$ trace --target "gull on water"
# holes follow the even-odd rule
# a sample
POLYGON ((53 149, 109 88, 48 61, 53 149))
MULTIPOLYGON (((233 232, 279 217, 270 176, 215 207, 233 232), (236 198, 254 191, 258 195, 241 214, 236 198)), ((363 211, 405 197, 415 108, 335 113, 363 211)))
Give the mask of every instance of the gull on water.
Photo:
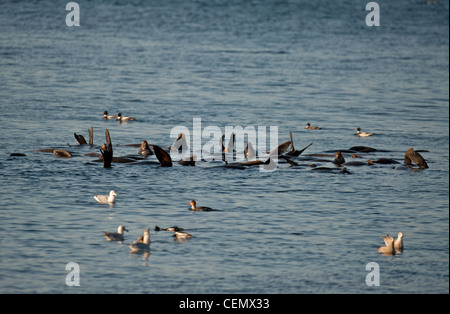
POLYGON ((396 251, 397 252, 401 252, 403 249, 403 238, 404 236, 402 232, 400 232, 399 231, 398 236, 394 243, 394 247, 396 251))
POLYGON ((107 204, 105 203, 109 203, 111 204, 115 202, 115 196, 117 196, 117 195, 114 190, 111 190, 109 194, 110 195, 94 195, 93 197, 97 202, 107 204))
POLYGON ((129 231, 125 226, 121 225, 118 228, 117 232, 103 232, 104 235, 108 241, 124 241, 124 236, 123 231, 129 231))
POLYGON ((142 251, 149 251, 150 249, 150 238, 149 229, 151 228, 148 228, 144 231, 143 238, 140 238, 136 241, 129 245, 129 249, 130 248, 132 253, 134 253, 142 251))

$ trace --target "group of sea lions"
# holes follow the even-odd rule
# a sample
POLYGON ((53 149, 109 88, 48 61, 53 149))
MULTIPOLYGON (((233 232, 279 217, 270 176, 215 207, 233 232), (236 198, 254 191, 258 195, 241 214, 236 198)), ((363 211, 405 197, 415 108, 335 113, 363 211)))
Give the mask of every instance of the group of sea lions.
MULTIPOLYGON (((240 169, 245 169, 251 166, 260 165, 268 165, 272 163, 271 158, 276 158, 289 164, 291 167, 300 166, 299 161, 313 161, 309 166, 314 170, 336 171, 349 174, 347 166, 358 166, 380 164, 401 164, 397 160, 389 158, 368 159, 367 161, 346 161, 343 154, 347 154, 356 159, 362 157, 361 154, 365 154, 385 151, 365 146, 354 146, 347 150, 330 151, 324 152, 327 154, 311 154, 298 158, 305 150, 313 144, 312 142, 300 150, 295 150, 292 134, 290 131, 290 140, 279 145, 270 151, 266 152, 266 158, 262 153, 260 157, 249 142, 247 143, 244 154, 247 161, 242 162, 228 162, 229 158, 225 158, 225 154, 235 154, 234 145, 234 133, 230 137, 230 143, 225 147, 223 143, 225 136, 220 139, 222 165, 213 167, 220 167, 240 169), (332 162, 336 167, 317 167, 316 162, 332 162), (334 160, 324 159, 324 157, 333 157, 328 153, 334 153, 334 160)), ((148 164, 155 164, 164 167, 172 167, 173 163, 170 152, 175 150, 182 151, 187 144, 183 133, 180 134, 174 144, 165 149, 157 145, 149 144, 145 139, 139 144, 129 144, 121 146, 127 146, 138 147, 138 154, 118 157, 113 156, 113 147, 109 130, 105 129, 106 142, 99 149, 101 154, 91 153, 85 154, 89 156, 97 156, 98 158, 89 162, 103 162, 104 168, 110 168, 113 163, 148 164), (146 158, 151 155, 155 155, 158 161, 147 160, 146 158)), ((428 168, 428 164, 418 151, 411 148, 405 152, 403 159, 404 167, 423 169, 428 168)), ((59 157, 68 158, 73 157, 75 153, 65 149, 57 148, 48 148, 44 149, 39 149, 34 151, 52 153, 59 157)), ((93 126, 89 130, 89 138, 88 142, 81 134, 74 133, 74 137, 79 145, 88 145, 94 148, 93 139, 93 126)), ((198 161, 196 156, 192 155, 177 162, 183 166, 195 166, 198 161)), ((25 154, 19 153, 14 153, 10 156, 26 156, 25 154)))

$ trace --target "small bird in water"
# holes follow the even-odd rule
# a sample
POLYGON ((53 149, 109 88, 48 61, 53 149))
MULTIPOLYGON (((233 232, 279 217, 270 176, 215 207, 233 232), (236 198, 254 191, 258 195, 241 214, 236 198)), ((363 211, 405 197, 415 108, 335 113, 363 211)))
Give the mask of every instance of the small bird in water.
POLYGON ((191 206, 191 211, 209 211, 213 210, 212 208, 208 207, 200 206, 202 207, 196 207, 196 202, 197 201, 193 200, 190 202, 186 204, 192 205, 191 206))
POLYGON ((396 253, 401 253, 403 249, 403 238, 404 236, 402 232, 400 232, 399 231, 398 236, 394 243, 394 247, 396 251, 396 253))
POLYGON ((151 228, 147 228, 144 232, 142 240, 140 238, 136 241, 129 245, 129 249, 130 248, 132 253, 136 253, 142 251, 149 251, 150 249, 150 238, 149 229, 151 228))
POLYGON ((136 119, 134 117, 126 116, 122 116, 122 113, 119 112, 117 116, 117 120, 120 121, 131 121, 136 119))
POLYGON ((389 236, 389 234, 385 237, 386 236, 382 236, 383 239, 385 243, 385 246, 379 247, 377 248, 378 252, 383 254, 386 255, 393 255, 395 254, 394 245, 394 237, 389 236))
POLYGON ((175 232, 173 236, 177 239, 175 240, 180 240, 187 239, 192 237, 192 235, 186 232, 182 232, 178 231, 179 232, 175 232))
POLYGON ((115 196, 117 196, 116 192, 113 190, 111 190, 109 194, 110 195, 94 195, 93 197, 97 202, 105 204, 107 203, 111 204, 115 202, 115 196))
POLYGON ((103 232, 104 235, 108 241, 124 241, 124 236, 123 232, 126 231, 128 232, 129 231, 125 226, 121 225, 120 225, 117 232, 103 232))
POLYGON ((308 129, 322 130, 321 129, 321 127, 315 126, 311 126, 310 123, 307 123, 305 128, 308 129))
POLYGON ((361 128, 357 127, 359 128, 354 129, 358 132, 355 134, 359 137, 366 137, 371 136, 375 133, 363 132, 361 132, 361 128))
POLYGON ((166 228, 160 228, 159 226, 155 226, 154 230, 157 231, 168 231, 175 232, 184 231, 184 229, 177 226, 174 226, 166 228))
POLYGON ((103 114, 103 118, 106 119, 115 119, 116 117, 117 116, 111 115, 110 114, 109 116, 108 111, 104 111, 103 114))

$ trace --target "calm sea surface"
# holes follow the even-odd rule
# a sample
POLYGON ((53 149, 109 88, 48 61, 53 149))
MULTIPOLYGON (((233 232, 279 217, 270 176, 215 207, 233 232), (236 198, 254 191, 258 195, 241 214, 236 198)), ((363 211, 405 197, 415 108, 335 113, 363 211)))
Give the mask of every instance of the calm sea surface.
POLYGON ((366 27, 366 1, 197 1, 80 1, 80 27, 67 27, 65 1, 0 2, 0 213, 0 293, 449 293, 449 1, 379 1, 381 27, 366 27), (137 147, 123 146, 147 141, 165 148, 175 141, 169 136, 174 126, 184 126, 192 131, 194 118, 201 118, 203 128, 216 125, 223 133, 226 126, 278 126, 279 143, 287 141, 291 130, 297 150, 313 143, 297 160, 298 168, 280 161, 275 172, 260 172, 256 166, 245 170, 212 168, 213 163, 199 162, 197 167, 115 164, 107 170, 91 156, 105 140, 105 128, 110 130, 115 156, 137 155, 137 147), (405 151, 411 147, 421 151, 429 166, 429 170, 395 169, 399 165, 349 166, 351 175, 310 170, 309 163, 332 168, 333 151, 366 145, 384 151, 372 153, 358 160, 392 158, 402 162, 405 151), (383 243, 381 236, 405 233, 403 254, 385 257, 376 251, 383 243), (151 226, 150 254, 131 254, 127 246, 151 226), (194 237, 184 242, 175 242, 171 232, 154 232, 153 227, 179 226, 187 229, 194 237), (77 262, 80 268, 80 286, 66 286, 66 263, 77 262), (120 224, 129 228, 123 243, 107 242, 101 231, 115 231, 120 224), (367 263, 377 262, 380 270, 380 286, 366 286, 367 263), (97 204, 92 195, 106 194, 113 188, 118 195, 114 206, 97 204), (87 136, 89 127, 93 126, 95 147, 77 145, 73 132, 87 136), (101 112, 136 116, 136 121, 125 123, 103 120, 101 112), (58 148, 70 150, 75 156, 65 159, 33 149, 58 148), (217 212, 190 212, 186 203, 193 199, 217 212), (367 138, 355 137, 356 126, 376 134, 367 138), (329 154, 320 160, 306 160, 307 154, 329 154), (322 130, 305 130, 306 123, 322 126, 322 130), (23 153, 27 156, 14 157, 12 153, 23 153))

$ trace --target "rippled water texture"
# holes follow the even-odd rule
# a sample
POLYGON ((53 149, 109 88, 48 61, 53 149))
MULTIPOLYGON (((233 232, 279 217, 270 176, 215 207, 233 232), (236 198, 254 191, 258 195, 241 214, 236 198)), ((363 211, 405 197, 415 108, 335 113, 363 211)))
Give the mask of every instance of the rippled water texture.
POLYGON ((379 1, 381 27, 366 27, 365 2, 357 1, 214 1, 80 1, 80 27, 67 27, 65 4, 48 1, 4 2, 0 3, 0 123, 3 131, 0 146, 0 293, 448 293, 449 285, 449 84, 448 1, 379 1), (212 168, 212 163, 199 162, 196 167, 115 164, 108 170, 86 153, 99 153, 99 146, 105 142, 105 128, 110 130, 115 156, 137 155, 137 147, 126 146, 144 141, 166 148, 175 141, 169 134, 174 126, 184 126, 192 132, 194 118, 201 118, 203 128, 216 125, 223 133, 226 126, 277 126, 279 143, 289 140, 291 130, 297 150, 313 142, 292 167, 281 160, 275 172, 261 172, 255 167, 243 170, 212 168), (310 163, 333 168, 334 151, 369 145, 379 150, 357 160, 392 158, 402 163, 405 151, 413 146, 428 161, 428 170, 396 169, 398 165, 348 166, 351 175, 311 170, 310 163), (394 235, 403 231, 405 248, 401 255, 383 256, 376 249, 383 244, 382 235, 394 235), (150 255, 129 253, 128 245, 151 226, 150 255), (155 224, 161 227, 180 226, 194 236, 186 241, 174 241, 171 232, 154 232, 155 224), (80 268, 80 286, 66 286, 66 263, 77 262, 80 268), (380 286, 366 286, 367 264, 375 261, 380 267, 380 286), (129 228, 123 243, 107 242, 101 231, 115 231, 120 224, 129 228), (101 118, 103 110, 136 117, 136 121, 122 124, 101 118), (108 193, 113 188, 118 195, 114 206, 98 204, 92 195, 108 193), (87 135, 92 125, 95 147, 77 145, 73 133, 87 135), (62 158, 34 149, 59 148, 73 151, 73 158, 62 158), (186 203, 193 199, 218 211, 190 212, 186 203), (356 127, 377 134, 363 139, 355 136, 356 127), (322 126, 322 130, 305 130, 306 123, 322 126), (307 158, 309 154, 326 154, 322 157, 307 158), (21 152, 27 156, 10 156, 21 152))

